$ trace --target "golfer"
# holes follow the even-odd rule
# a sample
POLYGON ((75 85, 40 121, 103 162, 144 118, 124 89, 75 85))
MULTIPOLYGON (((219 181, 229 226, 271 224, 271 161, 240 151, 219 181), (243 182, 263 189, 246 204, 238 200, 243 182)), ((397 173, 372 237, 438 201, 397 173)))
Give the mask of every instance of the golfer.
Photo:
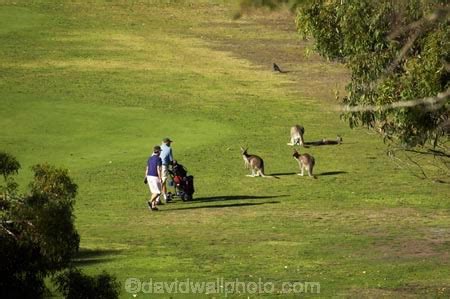
POLYGON ((151 194, 150 200, 148 201, 148 205, 151 211, 155 211, 159 209, 156 206, 156 205, 161 193, 161 181, 162 183, 161 168, 162 162, 160 156, 161 150, 161 146, 155 146, 153 150, 153 154, 149 158, 147 162, 147 166, 145 172, 145 178, 149 187, 151 194))

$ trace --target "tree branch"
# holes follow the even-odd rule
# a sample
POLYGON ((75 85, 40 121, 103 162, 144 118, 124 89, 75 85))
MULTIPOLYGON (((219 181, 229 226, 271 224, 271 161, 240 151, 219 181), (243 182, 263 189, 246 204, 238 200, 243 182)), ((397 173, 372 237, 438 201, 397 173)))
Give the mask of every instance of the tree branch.
POLYGON ((419 20, 392 32, 388 37, 388 39, 394 39, 399 36, 409 31, 416 29, 421 28, 427 23, 433 23, 441 19, 445 19, 450 12, 450 8, 438 8, 432 13, 427 16, 423 17, 419 20))
POLYGON ((400 101, 384 105, 363 105, 351 106, 347 105, 342 107, 342 105, 339 110, 345 112, 355 112, 378 111, 384 111, 393 109, 402 108, 413 107, 421 105, 425 105, 428 111, 430 111, 439 109, 445 105, 446 101, 450 96, 450 87, 446 91, 439 93, 434 97, 429 97, 407 101, 400 101))
POLYGON ((5 227, 4 228, 3 224, 0 224, 0 226, 7 234, 11 236, 16 240, 18 240, 17 236, 5 227))

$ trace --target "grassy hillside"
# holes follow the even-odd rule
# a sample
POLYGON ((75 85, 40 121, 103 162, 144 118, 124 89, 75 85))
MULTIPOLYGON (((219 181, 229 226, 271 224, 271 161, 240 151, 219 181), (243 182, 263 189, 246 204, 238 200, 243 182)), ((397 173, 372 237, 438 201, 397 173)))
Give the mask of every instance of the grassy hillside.
MULTIPOLYGON (((286 13, 252 15, 233 22, 234 5, 218 1, 10 1, 0 0, 0 148, 16 155, 23 167, 18 179, 23 189, 31 178, 30 166, 43 161, 66 168, 79 186, 76 208, 77 228, 81 236, 81 249, 78 264, 89 273, 98 273, 103 269, 117 276, 122 285, 122 298, 132 298, 133 294, 125 291, 126 279, 133 277, 145 281, 214 281, 219 278, 249 282, 272 282, 277 286, 273 293, 258 296, 277 297, 283 282, 320 282, 320 296, 389 297, 450 296, 449 251, 450 247, 449 186, 421 179, 395 165, 385 154, 385 146, 378 137, 363 130, 350 130, 334 109, 333 90, 342 90, 348 76, 341 66, 324 61, 314 55, 304 56, 306 44, 299 41, 293 24, 286 13), (149 189, 142 182, 146 160, 153 146, 167 136, 172 137, 175 157, 195 176, 196 201, 170 203, 153 214, 145 207, 149 189), (306 150, 315 156, 317 180, 297 176, 298 168, 288 145, 289 127, 297 122, 305 125, 307 141, 343 135, 343 145, 313 147, 306 150), (239 146, 249 146, 249 152, 264 157, 267 173, 277 175, 279 179, 248 178, 239 150, 239 146), (274 61, 290 72, 284 74, 272 73, 271 66, 274 61)), ((152 294, 138 292, 137 298, 154 298, 152 294)), ((227 297, 246 297, 250 294, 236 294, 227 297)), ((184 298, 187 294, 171 294, 176 298, 184 298)))

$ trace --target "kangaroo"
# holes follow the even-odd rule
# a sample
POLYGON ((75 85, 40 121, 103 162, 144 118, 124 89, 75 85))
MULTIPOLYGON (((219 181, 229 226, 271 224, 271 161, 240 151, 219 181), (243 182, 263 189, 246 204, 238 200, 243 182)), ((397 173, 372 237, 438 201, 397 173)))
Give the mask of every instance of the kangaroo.
POLYGON ((290 133, 291 139, 290 138, 290 143, 286 143, 289 145, 300 145, 304 146, 304 140, 303 136, 305 131, 303 126, 299 125, 294 125, 296 126, 291 127, 290 133))
POLYGON ((341 144, 343 140, 339 135, 337 135, 336 140, 329 140, 325 138, 322 140, 322 144, 326 145, 330 145, 341 144))
POLYGON ((241 150, 242 156, 244 160, 244 164, 246 168, 251 170, 252 174, 246 176, 254 177, 256 176, 267 177, 264 173, 264 162, 262 158, 256 155, 251 155, 247 153, 248 148, 247 150, 241 147, 241 150))
POLYGON ((317 178, 313 173, 313 169, 315 164, 315 160, 314 157, 306 153, 305 154, 301 154, 295 149, 294 148, 293 158, 297 160, 301 173, 297 174, 303 176, 304 174, 304 169, 306 169, 310 177, 314 177, 316 180, 317 178))

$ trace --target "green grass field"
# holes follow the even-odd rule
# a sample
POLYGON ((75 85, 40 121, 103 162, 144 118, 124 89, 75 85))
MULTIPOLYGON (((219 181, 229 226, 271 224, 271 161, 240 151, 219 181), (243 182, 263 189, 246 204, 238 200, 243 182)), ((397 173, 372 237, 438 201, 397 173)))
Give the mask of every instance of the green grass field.
MULTIPOLYGON (((75 211, 77 228, 82 239, 77 264, 90 274, 100 273, 103 269, 115 275, 121 283, 121 297, 154 298, 155 294, 126 291, 126 279, 133 277, 143 281, 232 281, 273 283, 276 289, 265 294, 233 293, 227 297, 395 297, 450 297, 450 189, 448 185, 420 179, 395 164, 385 154, 385 146, 378 136, 364 130, 350 130, 335 109, 334 91, 342 91, 349 76, 341 66, 304 53, 309 44, 299 40, 288 13, 254 14, 233 22, 236 6, 224 1, 111 1, 0 0, 0 148, 16 156, 23 165, 18 180, 24 192, 32 176, 30 166, 44 161, 69 170, 79 189, 75 211), (161 207, 159 212, 149 212, 146 206, 149 191, 142 181, 146 160, 152 148, 168 135, 172 138, 175 157, 195 176, 196 200, 191 202, 176 201, 161 207), (289 127, 296 123, 304 124, 306 141, 343 136, 342 145, 313 147, 306 150, 315 156, 317 180, 297 176, 298 168, 289 145, 289 127), (249 152, 264 157, 267 174, 276 174, 280 179, 248 178, 240 154, 239 146, 249 146, 249 152), (320 293, 280 294, 283 282, 320 282, 320 293), (284 74, 272 73, 271 66, 274 60, 290 72, 284 74)), ((197 298, 199 294, 165 294, 156 297, 197 298)), ((203 295, 205 297, 225 297, 224 293, 203 295)))

